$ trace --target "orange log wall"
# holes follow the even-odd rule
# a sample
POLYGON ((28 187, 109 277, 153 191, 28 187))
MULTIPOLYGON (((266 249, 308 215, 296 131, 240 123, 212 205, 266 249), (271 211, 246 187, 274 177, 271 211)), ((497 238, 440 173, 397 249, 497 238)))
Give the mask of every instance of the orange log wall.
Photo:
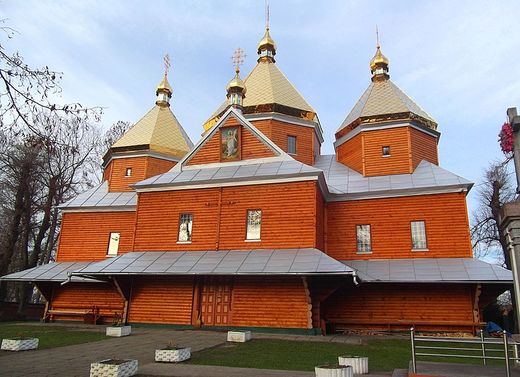
POLYGON ((411 325, 415 325, 418 330, 433 330, 472 331, 475 324, 473 312, 474 289, 471 285, 454 284, 450 285, 416 284, 383 284, 379 283, 354 286, 345 288, 332 296, 322 305, 322 316, 328 321, 336 324, 338 328, 347 328, 358 329, 362 328, 379 329, 409 329, 411 325))
POLYGON ((358 134, 341 145, 336 149, 337 157, 338 161, 364 175, 363 150, 363 134, 358 134))
POLYGON ((450 193, 444 194, 338 202, 331 202, 327 204, 327 242, 326 249, 328 254, 337 259, 370 259, 464 257, 472 257, 468 218, 465 197, 465 193, 450 193), (412 251, 410 222, 416 220, 425 220, 427 242, 429 251, 412 251), (371 224, 372 254, 356 254, 356 225, 371 224))
MULTIPOLYGON (((94 307, 98 308, 101 315, 107 317, 106 320, 110 320, 113 316, 115 312, 123 313, 124 301, 112 284, 106 283, 70 283, 64 286, 57 286, 53 288, 52 299, 50 305, 50 309, 57 310, 67 310, 71 311, 78 310, 86 310, 90 311, 94 307)), ((76 316, 69 316, 56 314, 53 319, 64 320, 83 320, 83 318, 76 316)))
POLYGON ((164 173, 175 166, 176 162, 150 157, 130 157, 126 158, 113 159, 105 169, 103 179, 109 181, 109 192, 129 192, 134 190, 128 185, 130 185, 156 175, 164 173), (132 175, 128 177, 125 176, 127 168, 132 168, 132 175))
POLYGON ((366 176, 379 176, 383 175, 412 173, 421 160, 426 160, 438 165, 437 141, 435 137, 410 127, 400 127, 362 132, 340 145, 337 149, 337 160, 366 176), (381 150, 385 146, 390 146, 390 155, 384 157, 381 150))
POLYGON ((193 277, 159 277, 135 277, 132 288, 132 295, 129 308, 129 322, 138 323, 152 323, 191 324, 192 303, 193 295, 193 277))
POLYGON ((412 160, 413 170, 422 160, 426 160, 433 163, 437 165, 439 164, 438 157, 437 142, 436 138, 430 135, 412 128, 410 130, 410 135, 412 156, 412 160))
POLYGON ((235 280, 232 302, 232 325, 237 326, 268 327, 297 328, 310 328, 310 309, 308 299, 301 278, 296 277, 292 278, 287 277, 283 278, 245 277, 235 280))
POLYGON ((240 137, 241 159, 243 160, 275 156, 275 153, 247 129, 241 126, 237 120, 233 118, 229 118, 223 127, 212 136, 196 153, 188 162, 187 165, 194 165, 221 162, 220 158, 221 152, 221 132, 225 132, 227 126, 239 126, 240 137))
POLYGON ((109 236, 110 232, 120 232, 119 253, 124 253, 132 250, 135 220, 135 212, 130 211, 128 212, 67 212, 63 213, 62 225, 59 243, 57 258, 57 262, 70 261, 95 261, 105 259, 108 250, 109 236))
POLYGON ((315 208, 316 204, 316 181, 294 183, 232 187, 145 193, 140 194, 134 250, 182 250, 276 248, 314 247, 316 243, 315 208), (246 213, 248 209, 262 209, 261 242, 245 242, 246 230, 246 213), (193 213, 192 244, 177 244, 179 217, 181 213, 193 213))
POLYGON ((260 130, 266 136, 283 150, 287 153, 287 142, 288 136, 296 136, 297 141, 296 150, 297 154, 291 156, 299 161, 309 165, 313 165, 315 161, 315 156, 319 150, 319 145, 315 145, 316 141, 314 128, 310 127, 300 126, 280 121, 271 119, 269 120, 264 120, 252 121, 252 124, 260 130))

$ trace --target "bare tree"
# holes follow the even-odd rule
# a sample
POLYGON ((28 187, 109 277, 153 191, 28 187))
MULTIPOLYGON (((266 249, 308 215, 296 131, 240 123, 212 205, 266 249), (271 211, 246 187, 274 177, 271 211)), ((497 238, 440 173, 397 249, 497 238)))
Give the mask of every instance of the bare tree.
POLYGON ((506 268, 511 269, 510 259, 503 230, 500 225, 500 212, 504 204, 513 201, 515 197, 515 191, 511 179, 511 174, 508 170, 508 165, 509 159, 504 161, 491 163, 489 167, 485 170, 483 182, 478 186, 479 202, 479 206, 473 215, 471 234, 474 252, 477 257, 488 256, 492 251, 501 260, 506 268))

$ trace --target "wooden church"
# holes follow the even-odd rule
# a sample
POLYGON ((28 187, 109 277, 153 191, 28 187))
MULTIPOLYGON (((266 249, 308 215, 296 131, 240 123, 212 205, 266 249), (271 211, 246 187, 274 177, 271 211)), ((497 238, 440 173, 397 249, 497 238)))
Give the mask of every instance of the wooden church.
POLYGON ((390 80, 388 59, 382 54, 379 44, 370 65, 371 82, 335 133, 335 155, 322 155, 323 132, 316 112, 279 69, 275 60, 276 46, 267 27, 258 47, 258 63, 243 81, 238 69, 227 87, 227 98, 204 125, 204 135, 194 146, 170 109, 172 90, 165 74, 157 89, 155 106, 110 148, 104 158, 103 183, 64 204, 61 234, 55 262, 5 276, 3 280, 32 282, 46 299, 45 320, 82 320, 85 314, 95 313, 101 322, 110 322, 115 315, 130 324, 169 325, 184 328, 243 328, 320 334, 336 330, 363 329, 399 330, 414 326, 421 330, 474 332, 482 323, 482 309, 513 284, 510 271, 473 258, 466 201, 472 183, 438 166, 439 133, 436 121, 390 80))

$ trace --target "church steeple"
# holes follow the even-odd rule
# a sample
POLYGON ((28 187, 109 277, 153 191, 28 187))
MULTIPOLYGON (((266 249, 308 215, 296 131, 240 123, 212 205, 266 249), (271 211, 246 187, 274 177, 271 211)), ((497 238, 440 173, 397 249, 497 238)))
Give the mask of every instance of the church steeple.
POLYGON ((244 59, 246 56, 243 49, 237 48, 232 56, 232 60, 234 64, 235 68, 235 76, 228 84, 226 88, 227 92, 228 104, 239 109, 243 108, 243 101, 245 97, 246 89, 245 85, 239 75, 240 71, 240 65, 244 63, 244 59))
POLYGON ((389 79, 388 68, 389 64, 389 60, 382 54, 379 39, 379 35, 377 25, 376 28, 376 37, 377 41, 376 48, 376 52, 374 56, 370 62, 370 68, 372 75, 372 81, 385 80, 389 79))
POLYGON ((269 6, 270 5, 266 4, 266 23, 265 32, 263 37, 258 44, 258 62, 264 61, 272 63, 276 62, 275 61, 274 57, 276 54, 276 46, 275 42, 271 37, 269 31, 270 30, 269 23, 269 6))
POLYGON ((169 102, 172 96, 173 90, 171 86, 168 81, 167 77, 170 66, 170 59, 167 53, 164 58, 164 67, 165 65, 164 77, 158 85, 156 90, 156 94, 157 98, 156 103, 159 106, 170 106, 169 102))

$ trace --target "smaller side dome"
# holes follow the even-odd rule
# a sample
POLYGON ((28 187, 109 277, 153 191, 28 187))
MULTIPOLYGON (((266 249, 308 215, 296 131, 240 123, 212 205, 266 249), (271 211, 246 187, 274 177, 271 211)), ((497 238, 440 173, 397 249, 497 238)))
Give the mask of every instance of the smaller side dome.
POLYGON ((234 77, 228 84, 226 88, 226 89, 228 93, 232 91, 241 91, 245 96, 246 90, 246 89, 244 81, 240 78, 239 74, 240 70, 235 70, 236 73, 234 77))

